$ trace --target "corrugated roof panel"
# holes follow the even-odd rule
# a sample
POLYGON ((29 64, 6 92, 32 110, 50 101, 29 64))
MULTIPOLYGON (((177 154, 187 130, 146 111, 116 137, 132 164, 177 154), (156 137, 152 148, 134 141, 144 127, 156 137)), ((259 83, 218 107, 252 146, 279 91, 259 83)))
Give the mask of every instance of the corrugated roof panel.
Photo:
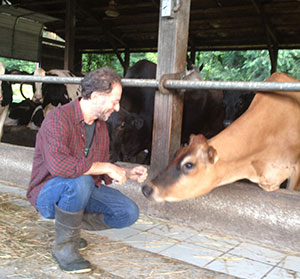
POLYGON ((12 49, 12 41, 13 31, 12 31, 14 28, 15 18, 14 18, 7 14, 0 14, 0 32, 1 36, 0 45, 0 56, 9 57, 10 57, 12 49))
POLYGON ((24 9, 4 5, 0 7, 0 32, 1 36, 0 45, 0 56, 33 61, 38 61, 41 47, 41 37, 42 35, 43 23, 56 20, 56 18, 37 13, 24 9))
POLYGON ((35 22, 22 18, 18 18, 15 26, 14 39, 13 51, 12 53, 13 57, 27 60, 31 60, 35 61, 39 60, 40 47, 41 31, 42 33, 43 24, 35 22))

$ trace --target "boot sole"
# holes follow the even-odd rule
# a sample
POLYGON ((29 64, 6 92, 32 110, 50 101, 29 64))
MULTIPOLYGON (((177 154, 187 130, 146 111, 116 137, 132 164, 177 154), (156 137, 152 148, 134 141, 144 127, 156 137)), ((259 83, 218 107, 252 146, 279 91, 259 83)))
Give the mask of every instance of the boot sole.
POLYGON ((63 271, 70 274, 78 274, 91 272, 92 270, 91 268, 85 269, 80 270, 70 271, 63 269, 60 267, 62 271, 63 271))
POLYGON ((89 247, 87 246, 81 248, 77 249, 80 251, 84 251, 89 247))
POLYGON ((52 253, 53 258, 57 263, 60 269, 65 272, 67 273, 74 274, 87 273, 92 271, 92 268, 91 267, 77 270, 68 270, 63 268, 59 263, 55 256, 52 253))

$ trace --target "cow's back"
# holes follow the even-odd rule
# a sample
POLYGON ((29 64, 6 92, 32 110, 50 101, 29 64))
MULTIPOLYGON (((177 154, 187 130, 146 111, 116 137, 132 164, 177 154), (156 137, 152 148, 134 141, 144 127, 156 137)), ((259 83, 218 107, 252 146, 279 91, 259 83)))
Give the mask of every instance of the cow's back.
MULTIPOLYGON (((274 190, 287 178, 291 177, 294 173, 298 180, 300 177, 300 94, 297 92, 276 91, 272 92, 257 92, 251 104, 245 113, 243 114, 227 128, 211 140, 210 142, 217 151, 219 156, 225 161, 238 161, 240 165, 247 164, 253 168, 248 174, 248 179, 258 184, 266 190, 274 190)), ((268 82, 297 82, 299 81, 283 73, 275 73, 266 80, 268 82)), ((293 183, 299 185, 300 181, 293 183)))

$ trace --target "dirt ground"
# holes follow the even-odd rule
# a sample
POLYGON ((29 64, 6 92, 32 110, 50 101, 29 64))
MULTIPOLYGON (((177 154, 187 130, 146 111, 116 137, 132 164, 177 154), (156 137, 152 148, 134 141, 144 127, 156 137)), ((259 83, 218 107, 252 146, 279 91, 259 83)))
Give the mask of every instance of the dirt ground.
MULTIPOLYGON (((195 266, 156 254, 134 248, 120 241, 112 241, 95 233, 83 231, 81 235, 88 241, 89 245, 82 255, 92 263, 93 267, 92 272, 85 274, 69 274, 61 271, 51 255, 51 248, 55 238, 53 225, 53 221, 43 220, 33 207, 28 205, 23 197, 0 193, 0 278, 28 278, 32 279, 39 278, 102 278, 104 279, 133 278, 216 278, 212 272, 195 266)), ((232 278, 222 274, 218 274, 217 278, 232 278)))

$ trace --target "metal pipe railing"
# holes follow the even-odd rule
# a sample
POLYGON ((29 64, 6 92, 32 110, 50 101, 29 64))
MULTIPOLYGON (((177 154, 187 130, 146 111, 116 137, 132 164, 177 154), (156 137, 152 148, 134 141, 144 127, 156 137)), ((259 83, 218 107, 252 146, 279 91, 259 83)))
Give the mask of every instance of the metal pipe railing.
MULTIPOLYGON (((261 91, 300 91, 300 82, 262 82, 252 81, 248 82, 234 81, 204 81, 172 80, 166 80, 164 83, 164 87, 170 89, 215 89, 238 90, 261 91)), ((82 81, 82 77, 64 77, 42 76, 13 75, 0 75, 0 80, 15 82, 19 82, 28 83, 34 82, 57 83, 62 84, 66 83, 71 84, 78 84, 82 81)), ((144 87, 159 88, 159 81, 154 79, 128 79, 124 78, 122 81, 122 85, 126 87, 144 87)))
POLYGON ((233 81, 198 81, 176 80, 165 80, 164 86, 169 89, 193 89, 197 88, 206 89, 240 90, 261 91, 300 91, 300 82, 259 82, 253 81, 249 82, 233 81))
POLYGON ((0 75, 0 80, 14 82, 30 83, 35 82, 55 83, 62 84, 66 83, 71 84, 78 84, 81 82, 82 78, 78 77, 66 77, 46 76, 42 76, 24 75, 0 75))

